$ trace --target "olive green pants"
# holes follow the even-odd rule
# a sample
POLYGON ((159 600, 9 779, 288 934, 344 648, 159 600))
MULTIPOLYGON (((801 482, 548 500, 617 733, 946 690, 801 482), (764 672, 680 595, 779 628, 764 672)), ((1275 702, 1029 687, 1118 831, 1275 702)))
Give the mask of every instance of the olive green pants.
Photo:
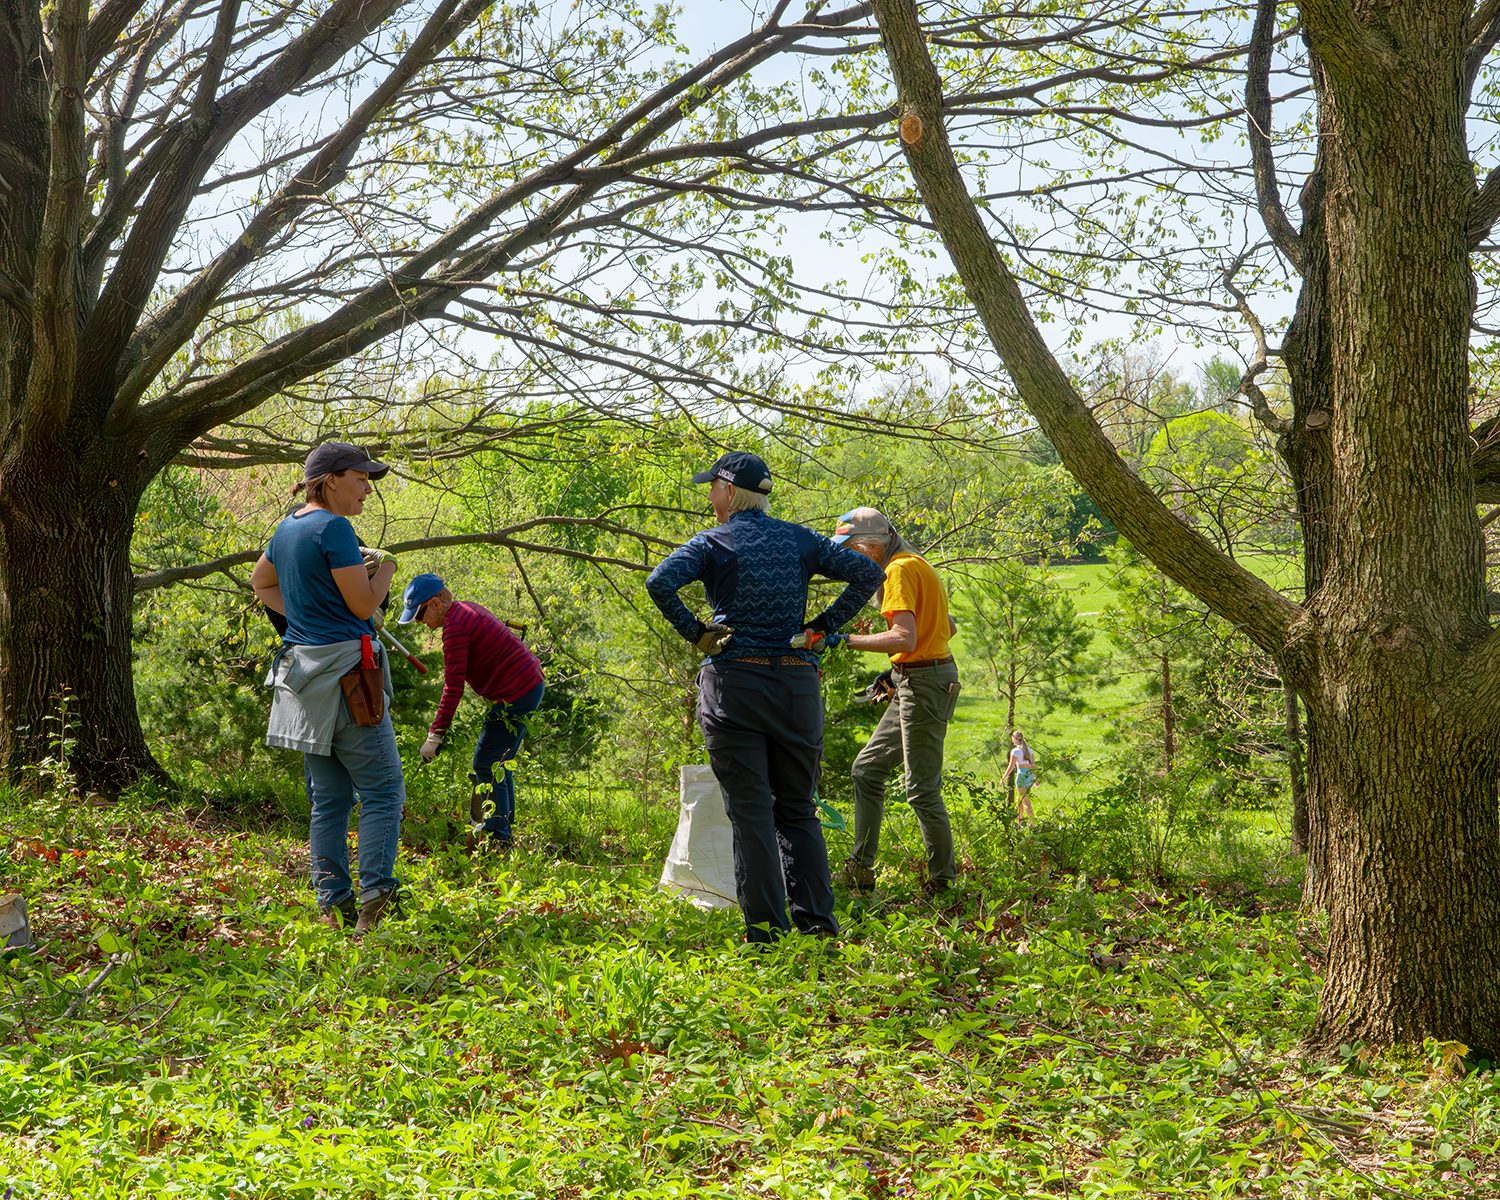
POLYGON ((852 768, 854 799, 854 847, 852 857, 861 867, 872 868, 878 852, 887 778, 896 766, 904 763, 906 796, 918 819, 926 848, 928 877, 932 882, 956 882, 956 865, 950 822, 941 794, 945 734, 957 702, 958 678, 956 663, 947 663, 911 669, 895 675, 896 693, 866 747, 857 755, 852 768))

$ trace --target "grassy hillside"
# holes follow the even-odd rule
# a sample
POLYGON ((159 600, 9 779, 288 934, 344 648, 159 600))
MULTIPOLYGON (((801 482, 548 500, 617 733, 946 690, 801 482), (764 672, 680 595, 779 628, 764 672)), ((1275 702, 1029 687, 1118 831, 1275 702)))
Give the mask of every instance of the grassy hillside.
MULTIPOLYGON (((1049 807, 1084 786, 1112 749, 1108 736, 1117 718, 1145 700, 1139 679, 1124 677, 1117 682, 1087 691, 1087 713, 1056 712, 1043 717, 1039 711, 1022 709, 1017 720, 1037 749, 1049 759, 1067 758, 1077 765, 1081 777, 1071 778, 1050 773, 1035 798, 1049 807)), ((1006 712, 975 663, 964 672, 967 655, 962 627, 952 644, 966 685, 948 738, 950 764, 995 779, 1003 771, 1009 746, 1002 746, 1006 712)), ((1071 593, 1077 614, 1096 631, 1091 653, 1105 656, 1110 652, 1096 617, 1118 599, 1108 582, 1109 564, 1059 565, 1054 571, 1071 593)), ((1258 554, 1245 556, 1242 563, 1269 583, 1294 595, 1301 578, 1301 560, 1287 555, 1258 554)))
POLYGON ((1315 1007, 1322 934, 1297 920, 1294 893, 1094 886, 1054 877, 1025 842, 997 828, 984 836, 989 863, 951 909, 924 900, 907 865, 887 862, 874 896, 839 896, 840 944, 792 938, 765 955, 746 953, 736 913, 703 913, 655 889, 659 849, 630 834, 632 814, 596 796, 573 819, 581 840, 562 859, 545 820, 532 815, 512 856, 469 856, 449 844, 402 850, 413 913, 357 942, 312 920, 301 828, 147 807, 43 809, 0 794, 13 849, 6 882, 29 895, 40 952, 7 962, 0 1016, 0 1156, 11 1198, 570 1198, 1117 1197, 1320 1197, 1494 1195, 1500 1093, 1489 1074, 1463 1074, 1462 1048, 1435 1044, 1409 1060, 1351 1053, 1332 1067, 1302 1061, 1295 1046, 1315 1007))

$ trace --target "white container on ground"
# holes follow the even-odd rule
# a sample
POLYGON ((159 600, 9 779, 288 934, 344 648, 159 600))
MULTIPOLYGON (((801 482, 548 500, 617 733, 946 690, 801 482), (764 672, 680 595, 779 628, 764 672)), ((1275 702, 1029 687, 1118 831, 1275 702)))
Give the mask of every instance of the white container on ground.
POLYGON ((15 949, 30 946, 30 935, 25 897, 19 894, 0 895, 0 944, 5 949, 15 949))
POLYGON ((725 810, 723 797, 711 767, 704 765, 681 766, 679 823, 658 886, 683 896, 697 907, 724 909, 738 907, 735 886, 732 829, 725 810))

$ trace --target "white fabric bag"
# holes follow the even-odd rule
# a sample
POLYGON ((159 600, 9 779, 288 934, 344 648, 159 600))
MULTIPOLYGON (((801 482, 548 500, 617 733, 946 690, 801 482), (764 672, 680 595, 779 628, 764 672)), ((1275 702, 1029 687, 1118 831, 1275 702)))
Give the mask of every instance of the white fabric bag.
POLYGON ((680 768, 680 809, 679 822, 658 886, 683 896, 696 906, 706 908, 737 908, 734 868, 732 829, 725 810, 724 799, 711 767, 706 765, 685 765, 680 768))

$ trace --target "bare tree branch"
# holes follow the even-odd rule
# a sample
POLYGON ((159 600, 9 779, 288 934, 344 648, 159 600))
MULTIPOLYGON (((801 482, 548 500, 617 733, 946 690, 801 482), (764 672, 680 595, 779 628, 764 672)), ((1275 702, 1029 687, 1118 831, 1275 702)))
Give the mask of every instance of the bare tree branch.
POLYGON ((1482 186, 1472 199, 1466 224, 1467 245, 1470 250, 1476 249, 1484 241, 1500 214, 1500 167, 1491 170, 1482 186))
POLYGON ((173 9, 158 16, 136 54, 123 91, 115 102, 107 107, 102 121, 100 154, 107 192, 82 249, 86 299, 91 303, 99 295, 108 254, 140 200, 167 162, 162 139, 156 140, 157 152, 127 171, 128 157, 125 144, 128 128, 147 85, 150 68, 157 50, 181 27, 196 0, 183 0, 173 9))
POLYGON ((52 92, 50 108, 50 167, 33 290, 33 318, 39 334, 35 343, 37 360, 28 379, 23 418, 27 430, 51 439, 66 421, 79 354, 79 306, 75 283, 78 237, 85 201, 84 100, 87 42, 87 0, 60 0, 54 11, 52 92))
POLYGON ((114 425, 125 418, 174 353, 190 338, 233 277, 263 250, 268 242, 319 195, 342 181, 350 159, 369 127, 416 74, 488 7, 486 0, 468 0, 458 18, 450 21, 459 0, 443 0, 392 72, 359 107, 339 131, 323 145, 307 166, 263 207, 232 246, 199 274, 151 323, 140 330, 126 355, 137 362, 117 392, 106 421, 114 425))
POLYGON ((90 79, 125 28, 144 7, 145 0, 106 0, 89 21, 87 35, 87 60, 84 78, 90 79))
POLYGON ((34 302, 31 292, 6 270, 0 269, 0 299, 12 306, 26 323, 31 323, 34 318, 34 302))
POLYGON ((1250 400, 1253 414, 1260 423, 1271 432, 1281 436, 1292 429, 1291 421, 1277 416, 1271 408, 1266 397, 1255 381, 1269 366, 1269 350, 1263 326, 1251 307, 1245 294, 1235 285, 1235 276, 1250 253, 1249 248, 1226 268, 1222 277, 1223 285, 1235 299, 1237 308, 1252 331, 1256 344, 1256 356, 1243 375, 1238 389, 1250 400))
POLYGON ((162 161, 144 205, 147 211, 136 220, 84 332, 85 355, 81 357, 77 394, 112 398, 121 356, 157 281, 163 263, 199 185, 220 152, 245 125, 267 107, 338 60, 367 33, 401 7, 406 0, 338 0, 271 62, 256 78, 221 99, 207 122, 185 117, 155 149, 162 161))
POLYGON ((1298 272, 1302 272, 1304 253, 1301 238, 1288 220, 1279 192, 1274 154, 1270 136, 1272 109, 1269 87, 1269 77, 1276 24, 1277 0, 1259 0, 1248 56, 1246 85, 1247 133, 1252 153, 1260 212, 1270 237, 1298 272))
POLYGON ((191 108, 192 118, 195 123, 206 126, 212 122, 218 97, 218 92, 234 32, 239 9, 239 0, 221 0, 211 44, 208 49, 198 79, 197 91, 191 108))
POLYGON ((1469 47, 1465 56, 1464 71, 1464 90, 1465 108, 1470 100, 1481 66, 1500 38, 1500 0, 1484 0, 1469 20, 1467 31, 1469 47))
MULTIPOLYGON (((595 529, 636 539, 644 545, 654 545, 670 551, 677 544, 636 530, 604 518, 581 518, 552 516, 536 518, 493 532, 439 536, 392 542, 383 547, 391 553, 474 545, 495 545, 518 551, 557 556, 645 573, 653 567, 651 563, 586 552, 567 547, 543 544, 515 538, 515 534, 534 528, 554 526, 595 529)), ((227 555, 200 563, 165 569, 136 576, 134 582, 135 593, 201 578, 218 573, 230 574, 230 568, 256 562, 263 551, 256 549, 227 555)))

